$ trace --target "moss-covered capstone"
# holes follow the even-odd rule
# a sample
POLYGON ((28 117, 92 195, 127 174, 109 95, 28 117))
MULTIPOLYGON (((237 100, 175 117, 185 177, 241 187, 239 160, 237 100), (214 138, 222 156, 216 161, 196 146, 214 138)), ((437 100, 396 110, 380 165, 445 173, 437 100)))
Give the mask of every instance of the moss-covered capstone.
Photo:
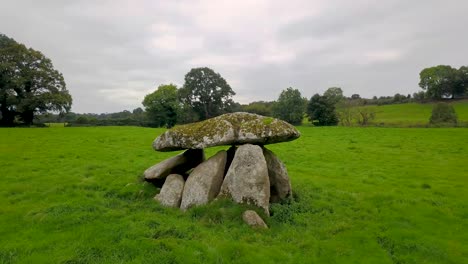
POLYGON ((153 148, 158 151, 172 151, 186 149, 201 149, 209 147, 225 145, 257 144, 262 145, 290 141, 298 138, 300 134, 294 126, 282 120, 244 112, 237 112, 223 115, 199 122, 190 124, 177 126, 168 130, 153 141, 153 148))

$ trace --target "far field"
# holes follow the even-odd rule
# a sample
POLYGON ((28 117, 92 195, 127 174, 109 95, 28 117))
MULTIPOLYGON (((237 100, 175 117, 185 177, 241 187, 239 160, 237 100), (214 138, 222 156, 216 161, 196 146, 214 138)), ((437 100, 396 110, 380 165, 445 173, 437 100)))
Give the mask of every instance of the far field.
MULTIPOLYGON (((434 103, 407 103, 403 104, 398 104, 375 106, 377 105, 366 106, 366 107, 373 109, 376 114, 376 118, 372 121, 372 125, 405 127, 412 126, 423 126, 428 125, 434 103)), ((450 103, 454 108, 458 118, 458 120, 461 125, 468 126, 468 100, 458 101, 450 103)))
MULTIPOLYGON (((240 215, 244 207, 223 201, 183 213, 176 209, 164 208, 151 199, 158 191, 155 187, 140 180, 143 170, 175 153, 156 153, 151 147, 152 140, 164 129, 128 127, 84 127, 80 128, 0 128, 0 263, 373 263, 468 263, 468 128, 391 128, 299 127, 302 137, 296 141, 268 146, 286 163, 295 195, 294 201, 271 207, 272 216, 266 221, 271 229, 264 231, 252 230, 243 223, 240 215)), ((382 106, 388 115, 380 114, 382 120, 392 121, 391 106, 382 106)), ((417 120, 426 121, 425 115, 417 115, 417 120)), ((208 157, 220 148, 207 150, 208 157)), ((412 110, 415 105, 398 105, 412 110)), ((459 114, 460 118, 468 119, 467 114, 459 114)))

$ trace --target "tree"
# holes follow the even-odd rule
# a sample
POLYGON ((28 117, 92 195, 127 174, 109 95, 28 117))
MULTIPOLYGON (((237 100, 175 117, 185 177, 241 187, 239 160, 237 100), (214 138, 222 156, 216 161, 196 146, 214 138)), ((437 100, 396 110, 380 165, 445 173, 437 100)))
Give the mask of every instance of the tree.
POLYGON ((358 94, 352 94, 351 99, 356 100, 357 99, 361 99, 360 95, 358 94))
POLYGON ((463 94, 463 86, 459 83, 457 83, 457 79, 459 75, 457 70, 447 65, 439 65, 437 66, 423 69, 420 73, 420 80, 419 85, 423 90, 427 91, 428 97, 435 99, 440 99, 446 97, 451 97, 453 98, 457 95, 463 94))
POLYGON ((352 126, 353 124, 353 120, 355 119, 356 115, 356 111, 358 103, 356 100, 352 100, 346 99, 337 104, 337 114, 339 121, 340 124, 344 126, 352 126))
POLYGON ((418 102, 420 102, 425 101, 423 100, 427 98, 427 93, 424 91, 418 91, 420 92, 413 93, 413 99, 418 102))
POLYGON ((336 104, 342 100, 344 99, 343 92, 341 88, 337 87, 330 87, 324 92, 323 96, 327 98, 331 103, 336 104))
MULTIPOLYGON (((181 103, 181 109, 177 119, 179 124, 186 124, 196 122, 200 120, 200 118, 197 112, 189 105, 185 103, 181 103)), ((180 94, 180 89, 179 92, 180 94)))
POLYGON ((371 121, 375 119, 375 110, 369 107, 363 107, 361 106, 356 108, 356 120, 359 125, 364 126, 368 125, 370 122, 371 121))
POLYGON ((457 116, 453 106, 446 103, 437 103, 433 108, 431 116, 429 120, 431 124, 456 124, 457 122, 457 116))
POLYGON ((180 97, 183 103, 191 107, 198 115, 202 120, 210 118, 230 111, 234 103, 231 98, 235 93, 230 86, 222 76, 211 69, 206 67, 201 68, 195 68, 190 70, 185 76, 185 82, 183 88, 180 89, 180 97))
POLYGON ((144 110, 140 107, 137 107, 139 108, 135 108, 132 112, 132 115, 133 119, 134 119, 140 122, 141 125, 143 120, 144 122, 145 118, 145 114, 144 110))
POLYGON ((177 86, 173 84, 167 85, 160 85, 157 90, 150 94, 146 95, 142 103, 147 113, 151 123, 154 123, 155 126, 161 127, 165 126, 169 128, 174 126, 177 122, 178 114, 180 111, 180 104, 178 100, 178 93, 177 86))
POLYGON ((61 73, 54 69, 52 62, 40 52, 29 48, 4 35, 0 34, 0 108, 1 116, 0 125, 7 126, 13 126, 16 118, 28 125, 33 123, 34 115, 50 111, 64 113, 70 110, 72 102, 72 98, 68 91, 63 77, 61 73))
POLYGON ((410 95, 409 96, 409 97, 408 97, 404 95, 398 93, 394 95, 393 98, 393 102, 396 103, 406 102, 408 98, 410 98, 410 95))
POLYGON ((338 111, 339 120, 340 124, 344 126, 351 126, 354 124, 358 124, 362 126, 368 125, 374 118, 375 120, 376 113, 375 108, 371 106, 364 106, 364 101, 360 100, 342 100, 337 106, 338 108, 337 113, 338 111))
POLYGON ((320 126, 324 126, 337 125, 338 121, 337 115, 335 111, 335 106, 332 100, 325 96, 320 96, 319 94, 315 94, 310 100, 307 107, 307 114, 310 121, 316 125, 320 126))
POLYGON ((299 90, 290 87, 282 91, 276 103, 274 103, 272 110, 273 116, 295 125, 301 125, 304 114, 304 103, 303 99, 299 90))

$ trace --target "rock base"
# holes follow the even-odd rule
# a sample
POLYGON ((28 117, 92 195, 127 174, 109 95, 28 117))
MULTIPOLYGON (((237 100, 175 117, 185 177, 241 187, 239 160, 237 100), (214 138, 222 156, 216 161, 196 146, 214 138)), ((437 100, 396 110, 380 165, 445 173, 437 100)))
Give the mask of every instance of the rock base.
MULTIPOLYGON (((145 178, 149 181, 156 179, 165 180, 160 193, 154 198, 166 206, 179 207, 183 210, 208 203, 217 197, 228 197, 238 203, 251 204, 263 209, 265 213, 269 216, 269 203, 274 202, 279 202, 292 194, 290 181, 286 168, 279 158, 271 151, 262 146, 247 144, 237 147, 233 146, 226 151, 221 151, 204 162, 204 150, 190 150, 155 165, 145 171, 145 178), (189 174, 186 182, 180 174, 189 174)), ((256 218, 246 211, 249 220, 256 218)))

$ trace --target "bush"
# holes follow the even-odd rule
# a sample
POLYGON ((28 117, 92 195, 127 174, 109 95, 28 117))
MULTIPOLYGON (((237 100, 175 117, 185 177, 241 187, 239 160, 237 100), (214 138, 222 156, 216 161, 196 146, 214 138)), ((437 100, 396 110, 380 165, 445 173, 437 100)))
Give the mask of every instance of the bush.
POLYGON ((434 106, 434 107, 432 111, 432 114, 430 118, 430 124, 457 124, 457 116, 453 107, 453 106, 446 103, 439 103, 434 106))
POLYGON ((375 112, 373 109, 366 107, 359 107, 357 110, 357 114, 356 118, 359 125, 364 126, 369 125, 370 121, 371 121, 375 119, 375 112))

